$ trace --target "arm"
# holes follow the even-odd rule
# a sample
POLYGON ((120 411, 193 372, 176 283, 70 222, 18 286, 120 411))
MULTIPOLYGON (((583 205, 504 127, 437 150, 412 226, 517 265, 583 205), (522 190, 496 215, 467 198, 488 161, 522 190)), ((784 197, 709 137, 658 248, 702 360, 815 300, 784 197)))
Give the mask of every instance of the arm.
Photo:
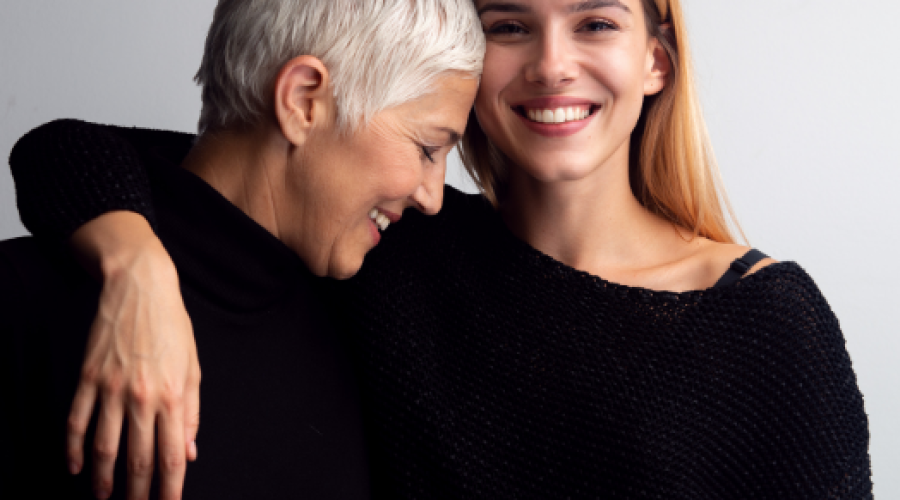
POLYGON ((20 280, 14 265, 7 257, 3 243, 0 241, 0 330, 2 337, 3 347, 0 351, 0 389, 4 395, 0 407, 0 427, 3 431, 5 445, 0 450, 0 462, 6 466, 0 468, 0 484, 5 484, 5 491, 17 491, 16 486, 20 483, 24 467, 21 458, 16 452, 20 448, 21 433, 14 431, 21 428, 21 410, 18 406, 21 400, 17 395, 17 385, 21 380, 20 370, 17 358, 21 328, 21 313, 27 305, 20 290, 20 280))
POLYGON ((816 361, 821 364, 816 371, 819 378, 812 388, 811 400, 822 402, 821 406, 811 409, 810 414, 811 425, 818 431, 818 450, 829 451, 834 455, 829 458, 835 466, 832 481, 828 485, 828 498, 853 498, 872 499, 871 465, 868 449, 870 436, 864 404, 838 322, 831 309, 824 305, 825 311, 819 310, 825 320, 810 328, 814 336, 806 345, 807 349, 817 349, 820 357, 816 361))
POLYGON ((774 352, 782 368, 771 372, 779 377, 769 380, 769 390, 780 396, 776 399, 780 420, 771 424, 780 431, 785 440, 779 442, 780 456, 794 458, 788 465, 794 468, 794 480, 814 487, 801 493, 819 492, 823 498, 858 499, 872 499, 871 465, 868 452, 869 438, 868 422, 861 394, 838 320, 812 279, 798 268, 796 273, 784 277, 768 305, 776 312, 778 336, 783 339, 782 348, 774 352))
POLYGON ((153 214, 147 177, 134 144, 141 146, 141 140, 152 143, 153 135, 165 132, 119 129, 71 121, 56 121, 30 132, 17 143, 10 157, 23 222, 36 235, 59 240, 68 239, 86 268, 103 283, 98 313, 91 330, 80 381, 69 416, 67 452, 71 472, 78 473, 84 466, 84 437, 95 403, 100 402, 99 418, 94 449, 94 485, 99 497, 106 498, 112 491, 113 469, 124 417, 129 419, 128 454, 130 498, 147 495, 154 462, 154 429, 158 428, 162 493, 167 499, 180 496, 185 469, 185 458, 192 460, 197 456, 194 441, 198 427, 200 374, 191 325, 181 298, 175 266, 152 229, 153 214))
POLYGON ((14 145, 9 158, 10 167, 17 189, 17 202, 23 225, 36 236, 62 241, 70 237, 77 228, 104 213, 118 210, 129 211, 142 215, 151 225, 155 226, 149 182, 140 162, 140 156, 132 144, 135 140, 127 134, 139 135, 143 131, 101 126, 73 120, 57 120, 43 125, 29 132, 14 145))

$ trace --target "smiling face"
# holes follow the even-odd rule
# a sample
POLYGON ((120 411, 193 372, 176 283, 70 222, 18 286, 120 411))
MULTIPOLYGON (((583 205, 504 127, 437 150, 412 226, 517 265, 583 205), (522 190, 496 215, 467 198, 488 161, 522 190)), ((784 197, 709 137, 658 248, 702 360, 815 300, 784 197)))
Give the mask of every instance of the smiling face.
POLYGON ((476 4, 487 38, 484 72, 475 105, 478 122, 490 140, 514 162, 513 174, 518 170, 541 182, 569 181, 584 178, 611 161, 627 168, 629 139, 638 121, 645 96, 663 89, 667 61, 658 41, 648 35, 640 0, 478 0, 476 4))
POLYGON ((365 254, 380 241, 380 233, 391 223, 397 221, 407 207, 413 207, 427 214, 435 214, 441 208, 447 155, 462 134, 477 88, 477 80, 451 73, 441 78, 430 93, 413 101, 380 112, 367 124, 348 136, 338 135, 333 126, 314 132, 302 147, 296 148, 286 175, 283 213, 291 214, 282 222, 294 229, 280 232, 283 241, 300 255, 314 274, 342 279, 352 276, 361 267, 365 254))

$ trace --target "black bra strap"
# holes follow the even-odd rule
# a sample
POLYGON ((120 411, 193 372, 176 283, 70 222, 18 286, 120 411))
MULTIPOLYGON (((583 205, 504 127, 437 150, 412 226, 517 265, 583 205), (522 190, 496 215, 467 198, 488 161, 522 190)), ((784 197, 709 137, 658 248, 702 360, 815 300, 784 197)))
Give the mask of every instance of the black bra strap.
POLYGON ((762 260, 769 256, 756 249, 752 249, 740 258, 735 260, 731 263, 730 267, 718 281, 713 288, 731 285, 737 281, 742 277, 755 265, 762 260))

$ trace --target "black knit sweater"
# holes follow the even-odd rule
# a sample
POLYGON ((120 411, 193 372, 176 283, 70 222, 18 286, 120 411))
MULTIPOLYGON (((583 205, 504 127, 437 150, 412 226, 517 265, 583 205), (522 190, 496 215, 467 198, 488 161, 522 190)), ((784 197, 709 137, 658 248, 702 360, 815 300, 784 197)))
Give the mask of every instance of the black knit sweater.
MULTIPOLYGON (((192 144, 181 135, 172 135, 151 153, 142 150, 141 161, 152 166, 149 182, 160 237, 178 269, 184 302, 192 322, 203 378, 200 403, 205 416, 198 436, 199 460, 188 465, 184 489, 185 499, 256 499, 307 498, 340 500, 369 498, 366 453, 361 406, 352 363, 323 302, 321 284, 289 248, 192 173, 177 166, 192 144)), ((12 384, 0 399, 1 453, 15 458, 0 470, 0 498, 74 499, 93 498, 91 483, 93 461, 88 459, 80 476, 69 476, 63 458, 67 416, 78 381, 88 333, 95 314, 99 287, 61 246, 33 237, 0 242, 0 388, 12 384)), ((113 499, 126 499, 126 437, 119 448, 113 499)), ((93 425, 86 438, 86 458, 91 456, 93 425)))
MULTIPOLYGON (((566 266, 513 237, 483 197, 466 195, 447 187, 443 212, 430 218, 409 210, 401 223, 391 227, 354 280, 334 285, 352 340, 372 448, 370 465, 375 494, 385 498, 638 498, 642 499, 821 498, 871 498, 867 419, 838 321, 811 278, 795 263, 776 263, 728 287, 682 293, 657 292, 615 284, 566 266)), ((20 141, 11 157, 24 222, 34 232, 62 236, 106 208, 104 199, 152 217, 137 160, 123 156, 129 141, 139 148, 167 140, 163 132, 102 127, 68 121, 45 125, 20 141)))

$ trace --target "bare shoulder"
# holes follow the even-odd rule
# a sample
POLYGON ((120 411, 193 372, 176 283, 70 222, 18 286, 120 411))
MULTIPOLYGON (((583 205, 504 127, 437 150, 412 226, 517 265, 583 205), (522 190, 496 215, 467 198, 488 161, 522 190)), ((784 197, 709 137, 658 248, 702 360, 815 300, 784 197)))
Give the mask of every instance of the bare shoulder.
MULTIPOLYGON (((745 245, 728 243, 721 243, 703 238, 700 244, 700 251, 695 255, 699 260, 704 283, 708 287, 713 286, 728 270, 733 262, 746 254, 752 248, 745 245)), ((744 275, 744 278, 778 261, 768 256, 751 267, 744 275)))

